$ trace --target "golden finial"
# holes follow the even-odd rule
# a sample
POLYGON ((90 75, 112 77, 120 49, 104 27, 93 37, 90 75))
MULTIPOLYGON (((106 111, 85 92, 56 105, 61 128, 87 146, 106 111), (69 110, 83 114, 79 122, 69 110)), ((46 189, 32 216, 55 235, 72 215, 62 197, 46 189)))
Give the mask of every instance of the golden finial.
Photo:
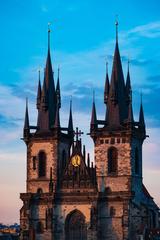
POLYGON ((48 51, 50 48, 50 35, 51 29, 50 28, 51 24, 52 23, 48 22, 48 51))
POLYGON ((48 22, 48 32, 51 32, 50 26, 52 25, 50 24, 52 23, 48 22))
POLYGON ((118 19, 118 15, 116 15, 115 19, 116 33, 116 41, 118 41, 118 24, 119 26, 118 19))

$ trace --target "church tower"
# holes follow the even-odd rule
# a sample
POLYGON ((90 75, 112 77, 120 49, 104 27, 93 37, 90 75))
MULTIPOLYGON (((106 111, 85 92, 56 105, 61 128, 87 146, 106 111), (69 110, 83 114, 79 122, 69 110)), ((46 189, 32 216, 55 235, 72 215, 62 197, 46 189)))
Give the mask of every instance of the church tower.
POLYGON ((82 142, 81 135, 84 133, 73 126, 72 105, 72 100, 70 104, 68 123, 68 127, 62 127, 60 119, 61 100, 60 79, 60 71, 58 68, 57 83, 55 88, 55 82, 54 73, 51 60, 50 43, 50 29, 48 29, 48 50, 43 82, 41 86, 40 71, 39 74, 37 96, 37 123, 34 127, 30 125, 28 99, 26 101, 26 107, 23 134, 23 139, 27 148, 27 170, 26 193, 21 193, 20 197, 23 203, 20 213, 21 240, 138 240, 145 236, 147 230, 153 228, 157 227, 158 219, 158 208, 143 183, 142 166, 142 146, 146 136, 146 131, 142 101, 140 107, 139 119, 135 122, 132 106, 132 89, 131 85, 129 63, 126 80, 124 78, 118 42, 118 22, 116 22, 116 41, 113 62, 111 77, 109 81, 108 68, 106 71, 104 94, 104 102, 106 110, 104 121, 97 118, 95 97, 93 101, 90 128, 90 135, 94 143, 94 160, 92 161, 89 154, 82 142))
POLYGON ((142 225, 145 223, 137 216, 137 223, 134 217, 132 219, 133 209, 136 206, 140 206, 144 189, 144 186, 142 182, 142 148, 143 142, 146 137, 145 123, 144 118, 142 102, 141 103, 139 117, 139 121, 134 120, 132 105, 132 92, 129 68, 129 61, 128 64, 128 69, 126 82, 124 78, 118 42, 118 22, 116 22, 116 40, 111 77, 109 82, 108 69, 106 72, 104 95, 104 101, 106 108, 105 120, 97 120, 95 101, 93 101, 90 129, 91 136, 94 142, 94 149, 98 190, 100 194, 99 205, 99 239, 137 239, 136 233, 139 227, 138 223, 142 225), (105 227, 106 231, 103 230, 105 227))
POLYGON ((61 127, 60 120, 60 115, 59 113, 61 105, 60 84, 59 68, 58 70, 57 85, 55 89, 54 73, 52 67, 50 49, 50 28, 48 31, 48 50, 46 64, 44 72, 44 78, 42 87, 41 88, 40 73, 39 71, 39 76, 37 96, 37 108, 38 112, 37 125, 32 127, 29 122, 28 101, 26 104, 26 109, 25 118, 23 139, 27 147, 27 194, 21 194, 21 199, 23 200, 24 204, 21 210, 21 227, 23 227, 25 236, 25 229, 30 231, 26 233, 29 238, 37 232, 41 233, 46 225, 47 231, 45 231, 44 239, 51 239, 52 235, 51 231, 51 227, 53 203, 53 197, 59 186, 63 170, 66 166, 70 153, 70 148, 73 141, 73 131, 72 112, 70 108, 70 111, 68 127, 61 127), (38 231, 34 230, 38 228, 38 231), (36 222, 38 218, 38 223, 36 222))

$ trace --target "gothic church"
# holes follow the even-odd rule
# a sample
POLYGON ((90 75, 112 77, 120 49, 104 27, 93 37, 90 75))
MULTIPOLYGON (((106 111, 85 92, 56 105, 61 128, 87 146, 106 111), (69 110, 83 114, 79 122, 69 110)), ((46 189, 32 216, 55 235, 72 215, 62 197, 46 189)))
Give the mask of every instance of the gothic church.
MULTIPOLYGON (((118 35, 116 32, 116 39, 112 70, 110 79, 106 71, 104 94, 104 101, 106 112, 104 120, 97 119, 95 100, 93 102, 90 126, 90 135, 94 143, 94 160, 90 161, 90 157, 82 143, 80 136, 83 133, 73 126, 72 109, 72 104, 70 108, 67 127, 63 127, 60 122, 61 95, 59 73, 58 75, 56 87, 51 60, 50 45, 50 40, 48 46, 48 51, 42 87, 39 79, 37 94, 37 107, 38 113, 36 126, 31 126, 29 122, 28 103, 26 107, 23 138, 27 148, 27 168, 26 193, 21 193, 20 197, 23 203, 20 213, 21 240, 133 240, 144 239, 147 229, 158 227, 158 208, 143 183, 142 168, 142 146, 146 136, 146 130, 142 102, 140 107, 139 120, 135 121, 132 108, 132 92, 129 69, 128 70, 126 82, 124 78, 118 42, 118 35)), ((50 29, 48 34, 50 38, 50 29)))

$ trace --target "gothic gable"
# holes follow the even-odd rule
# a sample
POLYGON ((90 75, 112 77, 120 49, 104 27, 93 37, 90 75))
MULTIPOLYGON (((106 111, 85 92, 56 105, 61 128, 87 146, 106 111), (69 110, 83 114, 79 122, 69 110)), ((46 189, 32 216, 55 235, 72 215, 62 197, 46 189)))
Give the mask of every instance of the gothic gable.
POLYGON ((85 161, 85 156, 82 154, 81 149, 81 145, 80 141, 77 141, 74 146, 73 148, 73 152, 64 171, 61 184, 62 189, 67 189, 65 188, 74 189, 77 191, 77 189, 83 188, 85 189, 92 188, 96 186, 96 176, 95 167, 91 166, 87 165, 85 161))

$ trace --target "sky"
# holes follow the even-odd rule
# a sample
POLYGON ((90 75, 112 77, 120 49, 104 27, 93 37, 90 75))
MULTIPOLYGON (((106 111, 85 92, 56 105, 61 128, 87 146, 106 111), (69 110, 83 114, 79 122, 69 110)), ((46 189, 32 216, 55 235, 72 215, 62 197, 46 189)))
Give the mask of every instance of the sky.
POLYGON ((159 181, 160 177, 160 115, 159 111, 160 99, 160 20, 159 12, 160 6, 159 0, 145 1, 129 0, 125 1, 87 0, 22 0, 8 0, 0 2, 0 94, 0 199, 0 222, 7 223, 19 222, 19 213, 22 203, 19 197, 19 192, 25 192, 26 172, 26 146, 22 140, 25 106, 25 98, 28 97, 29 101, 30 122, 33 126, 37 121, 36 102, 36 94, 38 82, 38 70, 41 69, 41 80, 43 80, 43 70, 45 66, 47 51, 47 34, 48 22, 51 22, 51 49, 53 66, 56 80, 58 65, 60 69, 60 80, 62 100, 61 119, 61 125, 66 126, 68 120, 69 102, 72 95, 74 126, 78 126, 84 132, 83 141, 86 145, 93 158, 93 144, 88 135, 89 128, 93 88, 95 92, 96 104, 99 119, 103 119, 105 107, 103 101, 103 94, 106 66, 107 60, 109 76, 111 72, 115 41, 115 19, 118 14, 119 30, 119 44, 124 73, 126 78, 128 58, 130 61, 130 72, 133 91, 133 104, 135 119, 138 119, 141 91, 143 96, 143 102, 148 138, 144 141, 143 152, 143 181, 156 202, 160 205, 159 181))

